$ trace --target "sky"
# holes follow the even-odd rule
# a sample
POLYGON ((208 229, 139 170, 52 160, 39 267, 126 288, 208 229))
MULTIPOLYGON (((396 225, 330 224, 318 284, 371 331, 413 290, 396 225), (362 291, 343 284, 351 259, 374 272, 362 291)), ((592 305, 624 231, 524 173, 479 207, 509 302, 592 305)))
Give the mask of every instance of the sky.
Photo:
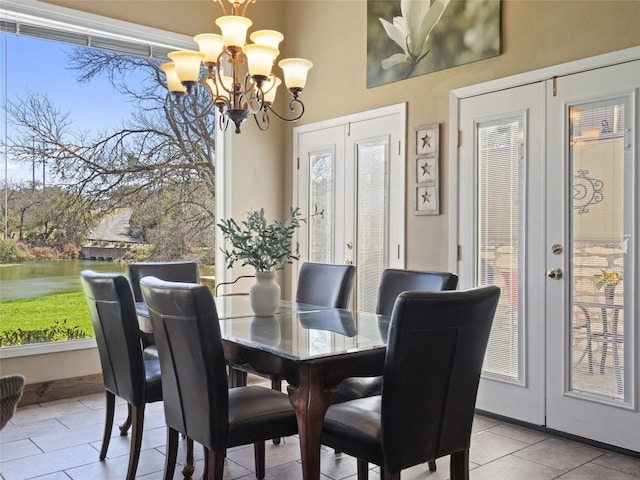
MULTIPOLYGON (((60 43, 2 33, 0 37, 0 135, 4 136, 6 127, 7 134, 11 137, 12 125, 8 123, 5 114, 5 99, 25 98, 29 92, 46 94, 51 102, 63 112, 70 112, 69 120, 83 130, 90 129, 105 130, 111 125, 118 125, 130 115, 132 107, 125 97, 114 90, 105 78, 93 79, 89 84, 80 84, 75 80, 74 72, 66 69, 66 56, 74 47, 60 43)), ((5 158, 5 152, 3 148, 0 154, 1 165, 0 180, 5 181, 5 159, 7 163, 7 176, 9 181, 16 180, 32 181, 32 166, 17 163, 5 158)), ((36 170, 36 179, 42 180, 42 169, 36 170)))

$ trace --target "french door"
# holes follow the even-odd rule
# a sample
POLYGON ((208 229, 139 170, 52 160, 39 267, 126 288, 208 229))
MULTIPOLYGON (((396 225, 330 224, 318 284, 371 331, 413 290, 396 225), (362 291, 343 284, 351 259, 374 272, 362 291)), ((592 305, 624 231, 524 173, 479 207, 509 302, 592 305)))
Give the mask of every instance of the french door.
POLYGON ((323 214, 313 216, 300 228, 298 237, 301 261, 352 264, 356 266, 356 277, 353 297, 357 310, 375 311, 378 282, 383 269, 389 267, 404 268, 404 171, 405 105, 401 104, 294 129, 295 154, 294 197, 295 203, 308 213, 319 212, 323 214))
POLYGON ((459 266, 461 287, 493 282, 503 289, 484 366, 477 408, 640 452, 640 420, 638 392, 640 328, 637 309, 638 297, 637 236, 640 226, 638 200, 638 90, 640 86, 640 60, 554 78, 462 99, 459 103, 459 123, 462 141, 459 151, 458 237, 461 251, 459 266))

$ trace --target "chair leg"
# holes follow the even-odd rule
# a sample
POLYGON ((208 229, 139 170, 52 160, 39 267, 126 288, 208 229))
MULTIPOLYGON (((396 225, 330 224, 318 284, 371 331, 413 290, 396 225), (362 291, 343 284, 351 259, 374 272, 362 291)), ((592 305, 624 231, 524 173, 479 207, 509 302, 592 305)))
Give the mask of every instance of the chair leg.
POLYGON ((265 441, 254 443, 254 452, 255 468, 255 472, 256 478, 260 480, 264 479, 265 475, 265 441))
POLYGON ((392 473, 388 472, 381 467, 381 480, 400 480, 400 472, 394 473, 392 473))
POLYGON ((129 463, 126 480, 134 480, 136 474, 139 458, 141 446, 144 422, 144 414, 145 406, 144 404, 140 406, 132 406, 132 435, 130 447, 129 463))
POLYGON ((224 462, 226 454, 225 451, 219 452, 211 451, 205 448, 203 480, 223 480, 224 462))
POLYGON ((365 461, 360 459, 357 459, 357 480, 368 480, 368 462, 365 461))
POLYGON ((186 457, 184 466, 182 470, 183 477, 186 479, 191 478, 193 474, 195 469, 194 460, 194 441, 190 438, 186 438, 186 457))
POLYGON ((450 456, 450 480, 469 480, 469 449, 464 450, 459 452, 452 453, 450 456))
POLYGON ((247 372, 234 368, 233 366, 229 366, 229 385, 231 388, 236 387, 247 386, 247 372))
POLYGON ((115 395, 109 391, 105 391, 106 395, 106 404, 105 427, 103 437, 102 445, 99 458, 102 462, 106 457, 107 452, 110 441, 114 417, 115 405, 115 395))
POLYGON ((127 417, 124 422, 124 423, 119 426, 121 436, 126 436, 130 427, 131 427, 132 423, 132 406, 131 404, 127 404, 128 412, 127 417))
MULTIPOLYGON (((282 379, 278 377, 272 377, 271 380, 271 386, 272 390, 275 390, 281 392, 282 390, 282 379)), ((275 438, 272 440, 274 445, 278 445, 282 442, 280 438, 275 438)))
POLYGON ((163 480, 169 480, 173 479, 176 462, 178 446, 178 432, 170 427, 167 427, 166 455, 165 462, 165 466, 163 480))
POLYGON ((431 472, 435 472, 437 469, 436 465, 436 461, 434 460, 429 460, 428 463, 428 467, 431 472))

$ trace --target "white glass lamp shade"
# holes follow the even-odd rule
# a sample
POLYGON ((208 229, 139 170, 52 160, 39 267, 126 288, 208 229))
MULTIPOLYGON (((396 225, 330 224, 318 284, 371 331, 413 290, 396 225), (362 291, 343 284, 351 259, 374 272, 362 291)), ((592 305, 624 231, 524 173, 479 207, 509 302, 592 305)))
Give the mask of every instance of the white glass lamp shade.
POLYGON ((250 36, 251 41, 258 45, 265 45, 274 48, 278 49, 280 43, 284 38, 283 34, 277 31, 273 30, 260 30, 252 33, 250 36))
POLYGON ((193 51, 176 51, 168 53, 168 57, 173 61, 177 75, 181 82, 197 82, 200 75, 200 68, 202 59, 205 57, 205 54, 193 51))
POLYGON ((220 54, 224 49, 224 43, 221 35, 208 33, 196 35, 194 38, 199 47, 200 52, 206 54, 202 62, 209 63, 215 63, 220 54))
POLYGON ((215 22, 220 27, 225 48, 234 47, 242 48, 246 42, 246 36, 248 28, 252 25, 252 21, 245 17, 237 15, 230 15, 217 18, 215 22))
POLYGON ((314 65, 309 60, 298 58, 282 59, 278 64, 283 71, 285 84, 290 89, 303 89, 306 83, 308 70, 314 65))
POLYGON ((247 67, 250 75, 254 75, 269 76, 271 72, 275 59, 279 55, 279 51, 275 48, 263 45, 251 44, 243 47, 243 52, 247 58, 247 67))
POLYGON ((226 99, 230 99, 230 95, 228 91, 232 91, 232 77, 223 76, 221 81, 219 77, 215 77, 215 85, 213 79, 207 78, 206 82, 212 92, 214 96, 222 97, 226 99), (222 87, 221 83, 228 89, 226 90, 222 87))
POLYGON ((167 82, 167 87, 169 91, 174 92, 186 92, 186 88, 182 85, 179 79, 173 62, 168 62, 162 65, 161 64, 161 69, 165 74, 167 82))
POLYGON ((267 81, 263 86, 264 98, 264 102, 270 103, 270 104, 274 103, 276 94, 278 88, 282 81, 277 77, 270 77, 267 81), (275 78, 275 84, 273 83, 275 78))

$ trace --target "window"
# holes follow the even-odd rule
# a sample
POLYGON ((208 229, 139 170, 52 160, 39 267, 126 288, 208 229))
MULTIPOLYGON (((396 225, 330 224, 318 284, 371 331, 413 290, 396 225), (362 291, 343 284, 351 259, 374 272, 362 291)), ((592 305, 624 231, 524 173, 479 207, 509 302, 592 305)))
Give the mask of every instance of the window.
MULTIPOLYGON (((87 258, 111 258, 128 250, 128 238, 162 238, 153 222, 139 223, 137 233, 132 223, 131 205, 123 204, 124 194, 138 193, 135 205, 146 205, 145 214, 153 214, 152 201, 165 202, 155 218, 167 218, 167 205, 173 205, 175 222, 164 226, 173 232, 172 238, 193 236, 194 228, 178 221, 182 217, 202 224, 201 244, 212 245, 211 237, 215 234, 213 188, 209 188, 211 197, 196 208, 190 207, 186 195, 199 188, 203 194, 215 180, 214 148, 206 149, 188 143, 191 133, 164 122, 165 132, 155 126, 162 123, 162 103, 152 108, 141 108, 146 98, 139 94, 139 103, 128 101, 123 94, 128 89, 114 90, 107 76, 94 76, 90 82, 76 83, 75 78, 80 72, 90 79, 90 71, 69 70, 70 59, 75 58, 75 66, 109 58, 117 59, 120 54, 139 60, 139 65, 157 68, 170 50, 194 48, 191 38, 45 4, 23 5, 20 1, 5 0, 0 9, 0 61, 4 75, 0 79, 1 101, 0 138, 3 172, 0 178, 2 189, 2 224, 0 228, 0 257, 34 260, 0 268, 0 301, 6 302, 0 314, 0 346, 82 337, 80 330, 90 330, 85 300, 80 292, 79 271, 86 268, 110 271, 124 271, 124 264, 91 261, 87 258), (122 225, 101 236, 90 236, 91 218, 103 211, 115 212, 122 225), (27 308, 46 309, 46 323, 41 324, 27 308), (47 256, 79 256, 86 259, 46 262, 47 256), (159 135, 124 125, 131 118, 159 135), (12 300, 37 297, 41 303, 13 305, 12 300), (103 162, 99 169, 89 170, 86 164, 103 162), (115 129, 120 133, 97 135, 115 129), (20 321, 17 325, 10 324, 14 317, 20 321), (43 298, 58 297, 50 303, 43 298), (197 149, 209 151, 208 157, 197 149)), ((147 81, 124 62, 108 72, 120 75, 113 84, 129 85, 128 91, 140 86, 147 81)), ((152 244, 170 258, 193 254, 189 245, 157 241, 152 244)), ((156 81, 155 91, 162 95, 161 85, 156 81)), ((204 249, 197 254, 208 255, 204 249)))

